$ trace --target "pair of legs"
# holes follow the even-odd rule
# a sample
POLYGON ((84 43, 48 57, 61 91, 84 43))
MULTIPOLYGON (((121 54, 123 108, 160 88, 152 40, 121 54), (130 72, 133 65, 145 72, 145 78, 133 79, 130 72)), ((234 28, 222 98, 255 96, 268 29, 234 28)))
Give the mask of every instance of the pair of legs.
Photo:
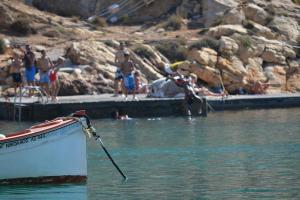
POLYGON ((194 103, 198 103, 199 105, 199 107, 197 107, 197 114, 200 115, 201 115, 202 111, 202 99, 198 96, 197 95, 195 96, 192 94, 186 94, 184 100, 184 109, 187 115, 190 116, 192 115, 191 109, 192 111, 192 106, 194 103))
POLYGON ((132 92, 133 96, 133 99, 136 100, 137 100, 136 95, 136 87, 134 77, 132 74, 127 74, 129 75, 124 76, 123 81, 123 85, 125 86, 123 86, 125 94, 125 99, 127 99, 129 91, 132 92))
POLYGON ((51 88, 50 93, 52 102, 53 101, 57 101, 58 99, 57 97, 59 92, 60 86, 59 81, 57 80, 53 81, 51 81, 51 88))
POLYGON ((43 92, 46 94, 46 95, 48 99, 51 95, 50 93, 50 89, 49 85, 50 81, 48 72, 40 72, 40 80, 39 84, 43 92))
POLYGON ((114 95, 115 96, 117 97, 119 94, 121 88, 121 93, 123 94, 125 93, 124 89, 124 85, 122 77, 117 77, 116 79, 115 77, 114 86, 114 90, 115 88, 114 95))
POLYGON ((118 67, 115 73, 114 90, 115 88, 114 95, 115 96, 117 97, 119 95, 120 89, 120 85, 121 87, 121 91, 123 95, 124 91, 123 78, 123 73, 121 71, 119 67, 118 67))
POLYGON ((17 89, 20 88, 20 91, 19 92, 21 93, 22 80, 21 73, 12 73, 13 83, 15 97, 17 94, 17 89))
MULTIPOLYGON (((27 68, 26 67, 25 72, 27 83, 28 86, 35 86, 35 77, 36 69, 33 65, 31 68, 27 68)), ((29 95, 30 97, 34 95, 34 90, 30 89, 29 91, 29 95)))

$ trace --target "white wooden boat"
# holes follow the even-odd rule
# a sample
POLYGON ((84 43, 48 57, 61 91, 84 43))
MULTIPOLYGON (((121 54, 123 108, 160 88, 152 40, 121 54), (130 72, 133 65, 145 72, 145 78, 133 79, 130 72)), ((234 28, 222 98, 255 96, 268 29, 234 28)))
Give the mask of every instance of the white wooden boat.
POLYGON ((86 136, 82 128, 81 121, 85 123, 85 118, 80 118, 81 122, 76 119, 64 118, 57 118, 57 119, 40 124, 16 133, 10 134, 5 138, 0 138, 0 184, 18 184, 53 183, 76 183, 86 181, 87 177, 86 139, 86 136))

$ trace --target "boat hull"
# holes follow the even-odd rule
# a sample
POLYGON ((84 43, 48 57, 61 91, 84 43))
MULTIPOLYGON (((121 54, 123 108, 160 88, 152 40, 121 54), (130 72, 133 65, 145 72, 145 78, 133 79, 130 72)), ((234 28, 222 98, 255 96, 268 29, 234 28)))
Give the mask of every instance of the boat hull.
POLYGON ((1 141, 0 139, 0 183, 3 184, 44 183, 62 183, 81 182, 86 181, 87 175, 86 142, 86 137, 82 130, 80 122, 76 121, 70 121, 43 128, 38 127, 36 132, 30 130, 33 134, 26 134, 23 136, 1 141))

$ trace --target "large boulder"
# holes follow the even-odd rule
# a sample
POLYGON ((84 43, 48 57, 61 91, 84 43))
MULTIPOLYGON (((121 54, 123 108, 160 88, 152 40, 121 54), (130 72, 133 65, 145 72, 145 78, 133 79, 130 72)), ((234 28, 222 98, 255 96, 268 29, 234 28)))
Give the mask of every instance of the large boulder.
POLYGON ((14 18, 11 11, 5 6, 4 5, 0 5, 0 27, 6 28, 7 27, 14 21, 14 18))
POLYGON ((188 52, 188 59, 191 61, 196 61, 201 64, 204 65, 214 67, 216 65, 217 61, 217 52, 215 50, 208 48, 203 48, 200 50, 198 50, 194 48, 188 52))
POLYGON ((42 10, 45 10, 57 13, 61 15, 68 16, 73 16, 78 15, 87 17, 89 16, 96 11, 95 2, 94 0, 67 0, 69 1, 63 0, 32 0, 32 4, 42 10))
POLYGON ((208 27, 209 27, 222 20, 221 19, 221 18, 226 11, 236 7, 238 6, 238 3, 234 0, 202 0, 202 7, 203 13, 202 13, 205 20, 205 26, 208 27))
POLYGON ((112 8, 107 10, 112 12, 110 14, 115 14, 118 19, 124 17, 128 23, 133 22, 144 22, 145 20, 149 20, 157 18, 166 13, 171 9, 179 5, 181 1, 180 0, 168 1, 156 1, 151 3, 147 5, 147 0, 145 6, 143 7, 140 6, 141 1, 137 0, 133 0, 129 1, 125 4, 119 5, 119 9, 113 9, 112 4, 118 4, 118 1, 96 0, 36 0, 32 0, 33 5, 39 8, 39 9, 57 13, 64 16, 76 16, 89 17, 93 15, 98 14, 102 11, 107 8, 112 8), (130 17, 128 14, 129 11, 134 11, 130 13, 130 17))
POLYGON ((150 82, 151 81, 156 80, 162 77, 162 76, 159 72, 158 68, 156 68, 157 64, 159 64, 159 62, 164 63, 160 60, 162 59, 152 60, 155 64, 150 61, 146 59, 143 59, 136 54, 132 51, 131 52, 131 57, 132 61, 137 65, 135 67, 142 72, 143 76, 144 74, 150 82))
POLYGON ((284 65, 268 64, 264 67, 265 74, 266 76, 269 80, 270 87, 269 92, 272 93, 278 93, 283 92, 287 90, 287 79, 286 72, 287 66, 284 65))
POLYGON ((243 26, 239 25, 221 25, 214 27, 208 30, 207 35, 212 37, 219 38, 222 36, 230 36, 234 34, 235 33, 243 34, 247 34, 249 32, 243 26))
POLYGON ((76 42, 72 43, 67 52, 67 56, 71 59, 73 63, 81 65, 88 65, 94 62, 102 64, 110 63, 108 64, 114 64, 114 54, 115 50, 107 46, 103 43, 102 42, 90 41, 84 41, 82 42, 76 42))
POLYGON ((227 56, 231 56, 235 55, 238 51, 239 50, 239 46, 236 42, 236 41, 229 37, 223 36, 222 36, 220 40, 220 45, 219 50, 221 54, 227 56))
POLYGON ((272 43, 274 44, 267 44, 265 47, 265 49, 262 55, 262 57, 265 62, 281 64, 286 64, 286 59, 289 58, 295 58, 296 56, 296 55, 295 51, 291 48, 287 46, 280 44, 272 43))
POLYGON ((262 68, 263 61, 261 58, 257 57, 255 58, 249 58, 249 62, 247 66, 246 65, 247 74, 244 78, 243 81, 244 85, 242 88, 246 89, 248 91, 253 92, 253 86, 258 82, 265 82, 267 81, 267 77, 265 75, 263 67, 262 68))
POLYGON ((257 23, 262 25, 266 25, 268 21, 268 16, 269 16, 267 12, 262 8, 255 4, 250 3, 243 9, 245 14, 246 18, 251 20, 257 23))
POLYGON ((237 25, 241 25, 244 20, 245 20, 245 16, 244 12, 240 9, 233 8, 235 9, 231 9, 229 12, 225 13, 222 19, 222 24, 228 24, 237 25))
POLYGON ((296 20, 292 18, 288 17, 280 16, 275 16, 271 23, 269 24, 269 28, 270 27, 277 32, 286 36, 286 40, 294 42, 298 42, 297 41, 300 36, 300 26, 296 20))
POLYGON ((242 79, 246 74, 247 76, 247 72, 241 60, 238 58, 234 56, 230 58, 230 60, 220 57, 219 56, 218 63, 217 67, 222 70, 226 71, 234 76, 238 77, 238 79, 242 79))
POLYGON ((295 59, 293 60, 288 60, 287 80, 287 90, 291 92, 300 92, 300 59, 295 59))
POLYGON ((250 26, 252 31, 258 36, 261 36, 271 40, 276 38, 276 34, 269 28, 265 26, 259 24, 251 21, 246 21, 249 23, 245 26, 250 26))
POLYGON ((249 58, 258 57, 260 57, 262 54, 265 48, 265 44, 264 42, 260 42, 256 37, 251 37, 247 35, 243 35, 235 34, 232 38, 236 41, 239 46, 239 49, 237 55, 243 62, 243 63, 248 64, 248 62, 249 58))
POLYGON ((197 0, 183 0, 180 6, 177 7, 176 13, 182 17, 185 18, 191 18, 196 19, 200 17, 201 9, 201 2, 197 0))
POLYGON ((60 84, 61 86, 60 90, 59 95, 63 96, 78 95, 83 95, 92 94, 92 91, 95 90, 94 86, 93 86, 85 80, 82 76, 77 74, 77 75, 65 73, 59 73, 60 84))
POLYGON ((219 79, 220 74, 218 69, 207 66, 200 65, 197 63, 193 63, 190 68, 191 72, 195 73, 198 77, 200 79, 204 81, 209 84, 209 85, 214 86, 219 83, 220 79, 220 77, 219 79))

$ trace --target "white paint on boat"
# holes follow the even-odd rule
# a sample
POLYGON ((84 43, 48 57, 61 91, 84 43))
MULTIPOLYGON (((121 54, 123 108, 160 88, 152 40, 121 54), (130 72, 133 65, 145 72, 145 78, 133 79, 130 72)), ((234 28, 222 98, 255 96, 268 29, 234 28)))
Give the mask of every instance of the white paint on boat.
POLYGON ((25 134, 17 134, 13 137, 8 137, 5 139, 0 139, 0 179, 9 179, 28 178, 56 176, 87 176, 86 142, 86 137, 82 130, 81 123, 70 119, 68 122, 59 122, 48 127, 38 127, 31 130, 23 131, 25 134))

